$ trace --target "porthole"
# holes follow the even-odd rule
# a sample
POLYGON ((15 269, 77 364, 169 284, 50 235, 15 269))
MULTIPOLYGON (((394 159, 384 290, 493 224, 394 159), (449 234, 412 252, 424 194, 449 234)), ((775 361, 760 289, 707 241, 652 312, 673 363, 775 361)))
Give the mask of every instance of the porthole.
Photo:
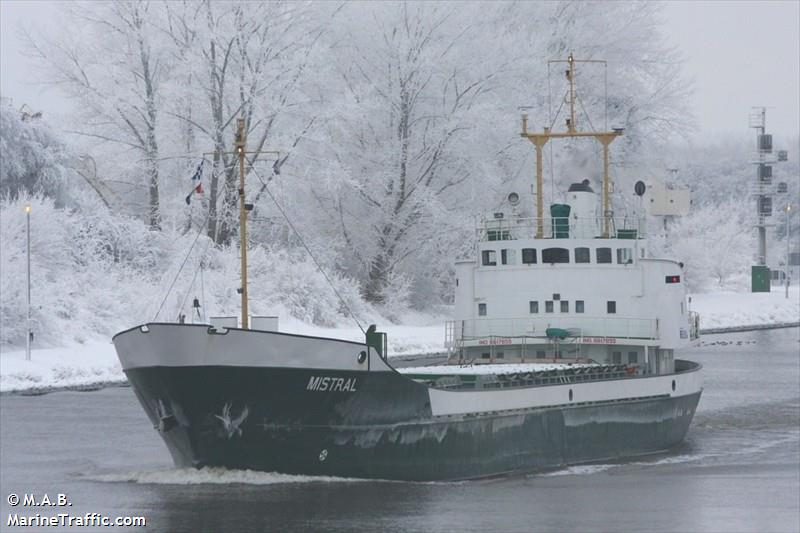
POLYGON ((569 401, 572 401, 573 399, 573 391, 571 388, 569 391, 569 401))
POLYGON ((672 391, 675 391, 676 389, 676 384, 675 380, 672 380, 672 391))
POLYGON ((359 364, 363 364, 365 361, 367 357, 367 355, 366 351, 360 351, 358 355, 357 360, 359 364))

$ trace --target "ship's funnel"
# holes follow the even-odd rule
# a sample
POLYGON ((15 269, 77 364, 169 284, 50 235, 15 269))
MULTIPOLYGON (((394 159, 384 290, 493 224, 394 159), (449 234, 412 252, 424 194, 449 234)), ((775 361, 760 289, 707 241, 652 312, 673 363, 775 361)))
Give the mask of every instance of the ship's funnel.
POLYGON ((569 186, 567 197, 571 208, 571 225, 572 232, 575 238, 593 238, 600 234, 598 197, 591 187, 589 179, 586 179, 579 183, 574 183, 569 186))

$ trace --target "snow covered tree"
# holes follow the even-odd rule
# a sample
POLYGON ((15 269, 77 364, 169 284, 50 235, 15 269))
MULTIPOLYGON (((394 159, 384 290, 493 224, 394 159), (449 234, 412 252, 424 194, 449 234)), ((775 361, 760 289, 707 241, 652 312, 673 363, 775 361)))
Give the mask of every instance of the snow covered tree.
MULTIPOLYGON (((386 3, 372 9, 360 4, 341 9, 334 27, 336 59, 331 98, 332 114, 325 123, 333 148, 325 158, 328 166, 320 170, 329 178, 315 196, 326 213, 329 230, 338 229, 337 242, 348 269, 361 277, 367 299, 380 303, 391 289, 388 279, 413 279, 414 291, 428 295, 447 291, 453 253, 470 237, 471 214, 495 206, 510 190, 527 191, 533 174, 533 148, 519 137, 519 106, 527 106, 537 128, 548 124, 547 59, 564 58, 572 51, 579 58, 608 60, 610 80, 618 79, 609 88, 609 125, 626 127, 628 134, 614 149, 615 162, 639 163, 634 154, 684 126, 689 115, 683 103, 688 85, 680 75, 680 60, 658 32, 658 6, 642 4, 551 3, 453 4, 386 3), (616 32, 626 38, 609 39, 616 32), (437 276, 439 285, 428 283, 437 276)), ((599 177, 600 171, 585 161, 601 161, 586 142, 565 142, 553 151, 559 184, 585 177, 599 177)), ((586 129, 604 129, 604 69, 588 68, 580 73, 581 121, 586 129)), ((560 71, 553 75, 553 101, 557 104, 562 96, 560 71)))
POLYGON ((69 157, 63 143, 35 113, 14 109, 8 101, 0 104, 0 172, 0 198, 15 199, 21 195, 44 195, 63 203, 64 197, 63 186, 70 173, 68 166, 69 157))
MULTIPOLYGON (((209 192, 208 234, 219 244, 227 244, 236 233, 235 220, 238 207, 238 170, 235 156, 224 152, 232 152, 237 117, 245 118, 249 151, 266 150, 268 138, 291 139, 298 129, 291 120, 280 122, 303 97, 297 85, 308 66, 309 54, 320 32, 305 5, 286 2, 255 3, 241 2, 220 3, 204 2, 199 4, 166 4, 168 24, 166 28, 180 58, 171 92, 177 97, 168 114, 192 128, 183 130, 199 136, 196 145, 205 145, 214 152, 209 192), (286 133, 279 135, 274 131, 279 123, 286 133), (186 79, 194 81, 188 86, 184 83, 186 79)), ((314 118, 307 115, 300 118, 301 132, 314 118)), ((258 155, 250 155, 247 160, 253 165, 260 159, 258 155)), ((285 153, 278 164, 286 162, 285 153)))
POLYGON ((115 165, 106 172, 128 172, 137 182, 143 178, 146 189, 146 217, 151 227, 158 229, 161 224, 159 189, 160 152, 157 131, 160 105, 160 87, 165 73, 169 71, 159 47, 154 19, 159 12, 151 3, 143 0, 130 0, 121 2, 74 4, 64 10, 66 22, 63 33, 53 38, 42 36, 28 38, 33 55, 41 61, 44 81, 60 86, 75 102, 80 118, 75 133, 135 154, 134 159, 97 157, 101 161, 111 161, 115 165))
POLYGON ((365 297, 371 302, 385 302, 390 279, 405 284, 396 270, 405 259, 444 244, 455 220, 448 214, 458 202, 456 191, 476 171, 472 164, 478 152, 468 152, 476 124, 493 72, 482 69, 485 65, 472 61, 477 50, 467 30, 474 27, 472 6, 394 3, 377 5, 350 5, 337 14, 335 80, 339 91, 332 96, 335 115, 326 121, 327 134, 334 144, 327 154, 333 164, 322 171, 333 178, 322 202, 342 235, 343 253, 355 259, 348 265, 363 276, 365 297))

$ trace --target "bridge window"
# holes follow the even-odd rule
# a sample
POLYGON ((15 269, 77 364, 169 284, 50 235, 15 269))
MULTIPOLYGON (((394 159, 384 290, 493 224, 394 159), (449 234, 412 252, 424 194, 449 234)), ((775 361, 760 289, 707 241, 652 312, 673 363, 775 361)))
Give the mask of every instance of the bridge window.
POLYGON ((616 252, 617 252, 617 264, 633 264, 633 249, 629 248, 618 248, 616 252))
POLYGON ((531 314, 535 314, 539 312, 539 310, 538 301, 529 301, 529 310, 531 314))
POLYGON ((554 308, 553 301, 545 301, 545 312, 548 313, 552 313, 554 312, 554 308))
POLYGON ((512 265, 516 264, 516 249, 501 249, 501 263, 504 265, 512 265))
POLYGON ((479 303, 478 306, 478 315, 481 316, 486 316, 487 314, 487 304, 485 303, 479 303))
POLYGON ((560 301, 560 311, 563 313, 568 313, 569 311, 569 302, 565 300, 561 300, 563 301, 560 301))
POLYGON ((596 248, 596 262, 599 264, 608 264, 612 263, 612 257, 611 248, 602 247, 604 248, 596 248))
POLYGON ((579 247, 575 249, 575 263, 590 263, 590 249, 587 247, 579 247))
POLYGON ((607 313, 610 314, 615 314, 616 312, 616 302, 614 301, 607 301, 607 313))
POLYGON ((580 300, 576 300, 575 305, 575 312, 578 313, 584 313, 584 301, 580 300))
POLYGON ((487 241, 509 240, 511 239, 510 230, 500 230, 496 229, 492 230, 487 230, 487 241))
POLYGON ((569 253, 568 249, 564 248, 547 248, 542 250, 542 263, 569 263, 569 253))
POLYGON ((536 249, 524 248, 522 251, 522 264, 537 264, 537 258, 536 249))
POLYGON ((496 257, 496 250, 484 250, 482 253, 482 264, 485 266, 497 266, 496 257))

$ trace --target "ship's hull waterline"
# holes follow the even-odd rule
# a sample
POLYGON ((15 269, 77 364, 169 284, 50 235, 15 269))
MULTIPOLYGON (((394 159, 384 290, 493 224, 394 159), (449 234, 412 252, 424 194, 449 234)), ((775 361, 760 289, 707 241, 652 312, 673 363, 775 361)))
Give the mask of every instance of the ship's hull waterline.
POLYGON ((154 324, 120 333, 114 340, 124 369, 143 407, 166 443, 177 466, 215 466, 296 474, 408 480, 454 480, 530 471, 569 464, 640 455, 666 450, 683 441, 702 392, 697 364, 681 361, 682 372, 666 376, 628 378, 599 383, 571 383, 493 391, 463 390, 445 391, 428 387, 400 375, 363 344, 281 334, 231 329, 221 336, 206 327, 154 324), (316 358, 302 351, 320 342, 333 351, 327 367, 308 362, 316 358), (241 350, 250 344, 264 355, 256 365, 250 355, 241 360, 241 350), (270 345, 295 351, 273 358, 270 366, 270 345))

